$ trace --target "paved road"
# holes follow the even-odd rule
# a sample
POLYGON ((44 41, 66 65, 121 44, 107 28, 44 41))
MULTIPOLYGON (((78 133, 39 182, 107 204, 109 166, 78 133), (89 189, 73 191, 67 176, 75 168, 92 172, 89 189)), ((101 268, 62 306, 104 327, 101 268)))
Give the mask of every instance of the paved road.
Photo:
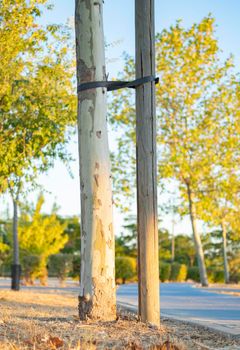
MULTIPOLYGON (((161 312, 162 316, 172 317, 177 319, 200 323, 200 324, 229 333, 240 336, 240 297, 221 294, 217 294, 214 290, 197 288, 193 284, 183 283, 166 283, 161 285, 161 312)), ((124 305, 136 309, 137 305, 137 285, 133 284, 120 286, 118 290, 118 301, 124 305)), ((235 289, 234 291, 240 292, 240 290, 235 289)))
MULTIPOLYGON (((183 283, 165 283, 161 285, 161 315, 187 321, 199 323, 203 325, 229 333, 240 336, 240 297, 229 295, 217 294, 216 290, 196 288, 193 284, 183 283)), ((120 285, 117 291, 117 299, 120 305, 124 305, 134 310, 137 309, 137 284, 120 285)), ((47 292, 71 293, 78 294, 79 288, 75 282, 69 281, 64 289, 59 286, 57 280, 50 280, 48 287, 35 286, 33 287, 22 287, 22 289, 34 291, 47 292)), ((0 279, 0 289, 9 289, 10 285, 10 279, 0 279)), ((240 289, 233 289, 237 292, 240 292, 240 289)))

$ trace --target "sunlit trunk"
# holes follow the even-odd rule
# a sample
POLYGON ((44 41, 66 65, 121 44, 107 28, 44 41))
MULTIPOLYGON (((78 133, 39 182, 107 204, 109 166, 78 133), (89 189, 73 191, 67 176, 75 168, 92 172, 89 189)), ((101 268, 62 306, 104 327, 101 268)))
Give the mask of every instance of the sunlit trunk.
POLYGON ((222 225, 222 233, 223 251, 224 269, 224 279, 225 283, 229 283, 229 271, 227 255, 227 235, 226 224, 223 220, 221 227, 222 225))
POLYGON ((171 262, 173 263, 175 259, 175 242, 174 227, 174 219, 172 222, 172 231, 171 246, 171 262))
MULTIPOLYGON (((95 88, 78 93, 78 124, 81 196, 81 277, 79 301, 79 315, 82 320, 89 318, 93 319, 112 320, 116 318, 115 259, 112 206, 112 187, 106 118, 107 114, 106 88, 95 88)), ((76 0, 75 24, 76 34, 77 74, 78 84, 86 82, 106 80, 104 47, 103 20, 102 12, 103 8, 103 0, 76 0)))
POLYGON ((11 288, 14 290, 19 290, 20 288, 20 280, 21 268, 19 260, 19 250, 18 231, 18 208, 17 201, 13 199, 13 255, 12 274, 12 281, 11 288))
POLYGON ((200 235, 197 228, 196 213, 195 205, 193 199, 193 194, 191 190, 191 188, 189 184, 187 184, 187 188, 189 205, 189 209, 190 215, 193 234, 194 241, 197 257, 200 276, 200 279, 202 286, 208 286, 208 281, 206 269, 205 265, 204 256, 201 239, 200 235))

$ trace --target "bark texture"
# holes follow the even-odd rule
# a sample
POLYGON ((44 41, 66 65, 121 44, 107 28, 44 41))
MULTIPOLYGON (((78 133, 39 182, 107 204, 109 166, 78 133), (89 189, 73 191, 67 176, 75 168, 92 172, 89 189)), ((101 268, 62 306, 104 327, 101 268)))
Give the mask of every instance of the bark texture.
POLYGON ((208 281, 206 269, 205 265, 204 256, 201 239, 200 235, 197 228, 196 210, 195 208, 193 194, 191 190, 191 188, 189 184, 187 184, 188 197, 189 205, 190 218, 191 220, 193 235, 195 248, 197 256, 199 271, 200 275, 200 279, 202 286, 208 286, 208 281))
POLYGON ((19 290, 20 288, 20 282, 21 268, 19 260, 19 249, 18 230, 18 206, 17 201, 13 199, 13 258, 12 271, 12 275, 11 288, 14 290, 19 290))
MULTIPOLYGON (((116 318, 115 273, 114 263, 115 259, 112 208, 112 190, 106 116, 106 88, 98 88, 80 92, 78 96, 78 124, 79 146, 80 174, 81 200, 81 279, 79 301, 79 315, 81 320, 90 319, 112 320, 116 318)), ((75 17, 77 65, 77 77, 78 83, 106 80, 102 8, 102 0, 76 0, 75 17)))
POLYGON ((173 263, 175 259, 175 240, 174 227, 175 223, 174 222, 174 218, 173 216, 172 223, 172 231, 171 246, 171 262, 173 263))
POLYGON ((174 235, 172 235, 171 244, 171 262, 173 263, 175 259, 175 239, 174 235))
MULTIPOLYGON (((156 164, 156 132, 155 97, 155 86, 154 82, 150 82, 141 86, 136 89, 136 141, 137 147, 136 151, 137 163, 137 194, 138 228, 138 260, 139 282, 139 313, 142 321, 147 321, 159 326, 160 318, 159 289, 158 236, 157 201, 156 164)), ((136 45, 136 78, 140 78, 146 76, 155 75, 155 44, 154 23, 154 0, 135 0, 135 7, 136 45)))
POLYGON ((13 241, 14 259, 14 263, 15 265, 19 265, 19 249, 18 232, 18 206, 16 200, 13 200, 13 241))
POLYGON ((229 283, 229 271, 227 255, 227 236, 226 223, 224 222, 222 222, 222 232, 223 250, 224 268, 224 277, 225 283, 229 283))

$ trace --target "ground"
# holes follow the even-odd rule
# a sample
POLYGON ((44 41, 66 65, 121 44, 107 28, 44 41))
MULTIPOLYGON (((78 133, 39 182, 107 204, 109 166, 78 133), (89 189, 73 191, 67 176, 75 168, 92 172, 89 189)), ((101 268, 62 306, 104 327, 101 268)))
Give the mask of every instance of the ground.
MULTIPOLYGON (((170 318, 177 319, 183 321, 193 322, 206 327, 212 328, 217 331, 228 333, 240 338, 240 297, 235 295, 223 294, 221 292, 240 292, 240 285, 236 286, 224 285, 226 286, 215 285, 208 288, 203 288, 192 283, 178 283, 173 282, 169 283, 161 283, 160 290, 161 288, 161 315, 170 318)), ((135 311, 137 310, 138 296, 138 291, 137 284, 120 285, 117 291, 117 299, 120 304, 135 311)))
POLYGON ((145 325, 138 321, 137 317, 123 310, 119 311, 119 317, 117 321, 108 323, 94 322, 79 322, 77 311, 77 299, 76 295, 61 292, 61 289, 54 292, 25 291, 15 292, 3 289, 0 293, 0 350, 21 350, 33 349, 37 350, 60 349, 76 350, 85 349, 127 349, 138 350, 142 349, 183 350, 193 349, 212 350, 222 349, 227 350, 240 349, 240 339, 225 335, 200 326, 165 318, 162 319, 160 329, 145 325))

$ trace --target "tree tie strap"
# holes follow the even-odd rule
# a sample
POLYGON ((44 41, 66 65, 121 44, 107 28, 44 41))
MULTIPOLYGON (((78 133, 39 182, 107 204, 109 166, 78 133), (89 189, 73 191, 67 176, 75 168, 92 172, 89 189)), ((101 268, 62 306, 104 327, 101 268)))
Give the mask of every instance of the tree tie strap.
POLYGON ((107 91, 111 91, 124 88, 132 88, 134 89, 139 86, 145 84, 149 82, 155 82, 156 85, 159 81, 159 80, 158 76, 157 78, 153 76, 146 76, 146 77, 135 79, 137 80, 129 81, 99 81, 82 83, 77 87, 77 91, 79 94, 79 92, 91 89, 100 88, 100 87, 107 88, 107 91))

